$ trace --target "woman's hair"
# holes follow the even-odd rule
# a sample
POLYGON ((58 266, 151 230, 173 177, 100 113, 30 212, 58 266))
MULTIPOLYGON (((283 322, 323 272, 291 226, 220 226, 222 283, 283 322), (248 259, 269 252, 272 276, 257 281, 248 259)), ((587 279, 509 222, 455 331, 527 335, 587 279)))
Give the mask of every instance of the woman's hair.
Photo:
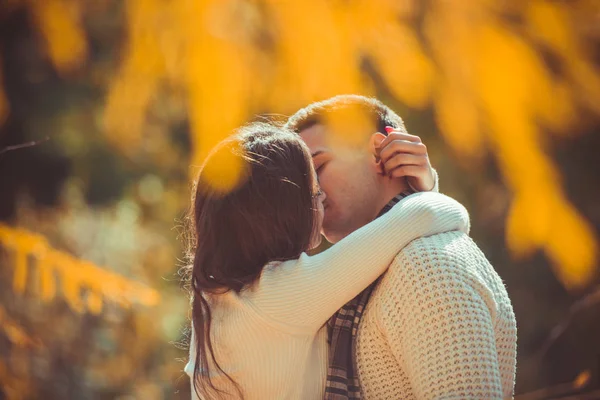
POLYGON ((212 383, 209 372, 209 362, 232 382, 241 396, 241 390, 234 380, 224 371, 216 360, 210 336, 211 322, 211 311, 204 293, 221 293, 231 290, 238 292, 258 279, 265 265, 273 261, 283 261, 297 258, 309 248, 314 235, 318 235, 315 216, 314 191, 317 184, 314 180, 310 152, 299 136, 290 131, 264 123, 253 123, 242 128, 223 142, 208 156, 199 173, 192 199, 193 207, 190 214, 190 244, 188 250, 190 265, 188 275, 192 299, 192 325, 196 339, 196 360, 194 370, 194 390, 206 397, 210 397, 210 392, 223 392, 212 383), (212 181, 219 161, 232 156, 241 158, 244 166, 240 180, 234 188, 228 191, 220 190, 212 181))

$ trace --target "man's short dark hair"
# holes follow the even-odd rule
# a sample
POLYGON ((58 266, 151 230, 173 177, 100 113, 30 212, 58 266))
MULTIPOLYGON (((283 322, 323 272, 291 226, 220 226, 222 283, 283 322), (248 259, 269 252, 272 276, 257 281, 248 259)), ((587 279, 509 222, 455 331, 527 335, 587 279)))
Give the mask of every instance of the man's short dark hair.
POLYGON ((356 111, 366 114, 373 124, 377 131, 387 135, 385 127, 390 126, 396 129, 407 132, 402 118, 387 106, 377 99, 360 95, 346 94, 348 95, 338 95, 325 100, 313 103, 301 109, 288 119, 285 125, 286 128, 297 133, 319 124, 327 125, 327 120, 332 114, 356 111))

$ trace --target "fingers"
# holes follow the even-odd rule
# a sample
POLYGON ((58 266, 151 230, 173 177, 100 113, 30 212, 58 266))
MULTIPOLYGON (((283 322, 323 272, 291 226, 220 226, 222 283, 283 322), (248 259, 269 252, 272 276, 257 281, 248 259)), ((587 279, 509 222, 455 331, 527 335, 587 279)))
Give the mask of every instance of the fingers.
POLYGON ((384 163, 386 162, 397 153, 406 153, 412 155, 423 156, 427 156, 427 148, 423 143, 419 142, 412 142, 404 140, 394 140, 390 142, 385 148, 381 147, 380 149, 379 157, 384 163))
POLYGON ((389 172, 401 165, 413 165, 418 166, 427 164, 427 158, 423 156, 410 154, 406 153, 396 153, 387 160, 381 162, 382 165, 385 171, 389 172))
POLYGON ((397 167, 393 170, 388 172, 388 176, 391 178, 410 177, 418 177, 424 175, 427 171, 428 167, 421 165, 402 165, 397 167))
POLYGON ((374 147, 376 160, 379 161, 379 169, 380 173, 393 177, 411 177, 420 178, 426 175, 430 169, 427 151, 427 147, 423 144, 419 136, 413 135, 386 127, 387 137, 377 132, 374 136, 374 147))
MULTIPOLYGON (((394 130, 390 127, 386 127, 387 136, 380 134, 376 134, 379 138, 383 138, 383 141, 378 141, 374 147, 375 152, 375 156, 383 158, 381 154, 384 150, 388 157, 395 152, 402 151, 402 143, 408 143, 421 144, 422 142, 419 136, 413 135, 407 133, 394 130)), ((420 150, 419 146, 412 148, 410 146, 406 148, 410 151, 414 151, 420 154, 424 149, 426 153, 426 148, 420 150)))
POLYGON ((386 128, 387 136, 383 142, 380 145, 381 148, 385 147, 388 143, 394 140, 404 140, 418 143, 422 142, 419 136, 413 135, 403 132, 397 130, 393 130, 393 128, 386 128))

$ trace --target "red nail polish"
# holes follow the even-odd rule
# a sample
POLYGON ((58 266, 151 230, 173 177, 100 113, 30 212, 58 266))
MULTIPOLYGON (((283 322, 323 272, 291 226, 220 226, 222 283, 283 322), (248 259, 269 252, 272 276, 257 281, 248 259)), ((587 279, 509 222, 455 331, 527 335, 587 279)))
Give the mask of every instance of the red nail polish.
POLYGON ((387 133, 391 133, 394 129, 393 127, 387 126, 386 125, 385 129, 387 133))

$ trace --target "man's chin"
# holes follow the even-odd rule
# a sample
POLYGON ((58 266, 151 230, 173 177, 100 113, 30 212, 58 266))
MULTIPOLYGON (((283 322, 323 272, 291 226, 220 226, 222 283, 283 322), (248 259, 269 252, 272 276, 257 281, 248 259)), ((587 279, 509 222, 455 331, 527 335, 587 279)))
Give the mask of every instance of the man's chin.
POLYGON ((317 239, 316 237, 311 243, 309 250, 314 250, 318 247, 319 247, 322 242, 322 236, 320 235, 319 234, 317 239))
POLYGON ((322 234, 328 242, 333 244, 336 243, 345 237, 345 235, 341 235, 337 232, 323 228, 322 233, 321 231, 322 234))

